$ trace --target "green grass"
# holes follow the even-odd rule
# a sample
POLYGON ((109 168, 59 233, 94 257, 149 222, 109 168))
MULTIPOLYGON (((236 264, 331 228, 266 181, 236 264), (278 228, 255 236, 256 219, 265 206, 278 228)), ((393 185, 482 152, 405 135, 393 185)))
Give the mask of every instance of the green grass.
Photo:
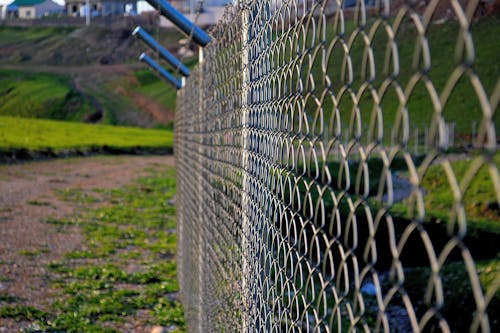
MULTIPOLYGON (((500 212, 492 208, 497 202, 497 194, 490 173, 487 167, 483 166, 479 170, 468 187, 463 197, 463 203, 468 220, 468 222, 477 223, 500 234, 500 212)), ((446 173, 441 165, 435 165, 428 170, 422 182, 422 186, 426 190, 425 203, 427 214, 431 216, 448 217, 453 212, 454 206, 453 194, 446 173)), ((466 173, 472 165, 473 160, 465 160, 451 163, 452 168, 455 176, 458 181, 462 181, 466 173)), ((496 154, 493 159, 493 163, 500 167, 500 154, 496 154)))
POLYGON ((58 195, 62 200, 70 202, 74 202, 81 205, 86 205, 94 203, 98 203, 100 200, 92 195, 78 188, 68 188, 70 189, 66 189, 58 191, 57 192, 58 195))
MULTIPOLYGON (((0 115, 11 115, 27 117, 83 121, 98 110, 103 110, 103 117, 99 123, 118 125, 149 127, 172 127, 172 124, 165 124, 163 120, 159 120, 144 110, 138 98, 128 95, 127 80, 132 74, 133 68, 128 72, 108 70, 104 72, 96 71, 94 66, 109 58, 112 64, 139 64, 138 57, 144 45, 131 36, 131 28, 90 26, 78 28, 49 28, 37 27, 22 28, 0 27, 0 115), (70 66, 67 75, 53 74, 52 66, 70 66), (15 69, 1 69, 2 66, 15 69)), ((135 86, 132 92, 141 94, 158 101, 172 112, 175 110, 176 91, 155 77, 156 82, 147 87, 135 86)), ((167 47, 176 44, 183 35, 175 29, 154 29, 151 33, 159 42, 167 47)), ((192 65, 193 61, 188 59, 187 64, 192 65)))
MULTIPOLYGON (((138 311, 147 313, 149 318, 141 325, 159 325, 167 327, 173 326, 175 332, 185 332, 185 326, 181 304, 175 296, 179 288, 176 277, 176 263, 174 258, 176 242, 175 227, 175 207, 166 202, 175 194, 175 171, 171 169, 151 171, 148 176, 139 180, 135 184, 112 190, 97 190, 102 197, 102 207, 90 210, 82 208, 77 215, 68 219, 48 219, 46 222, 57 227, 71 225, 80 227, 86 239, 82 249, 67 253, 63 259, 48 264, 49 274, 48 281, 56 290, 56 300, 46 309, 42 310, 15 304, 16 300, 5 296, 3 302, 9 302, 9 306, 1 308, 0 317, 31 321, 31 327, 37 327, 43 331, 86 332, 118 332, 122 324, 133 319, 138 311)), ((80 204, 82 195, 69 195, 64 199, 80 204)))
MULTIPOLYGON (((348 85, 342 74, 343 63, 347 57, 340 43, 336 44, 327 60, 326 72, 331 82, 331 91, 337 100, 343 131, 353 124, 355 103, 348 93, 341 96, 340 92, 343 87, 351 87, 355 93, 367 79, 362 70, 363 55, 365 47, 360 34, 353 43, 349 52, 353 70, 352 84, 348 85)), ((494 43, 500 33, 500 19, 488 16, 472 24, 472 36, 474 43, 476 58, 471 70, 478 75, 487 97, 491 95, 500 75, 500 66, 496 60, 500 50, 500 43, 494 43)), ((459 28, 456 22, 450 21, 442 25, 431 25, 426 34, 430 48, 431 66, 428 74, 438 94, 442 93, 452 73, 461 61, 455 58, 455 49, 459 28)), ((456 122, 456 136, 463 138, 471 134, 473 122, 480 123, 482 111, 469 77, 465 74, 457 83, 443 109, 443 114, 446 122, 456 122)), ((394 80, 403 90, 408 88, 411 79, 417 77, 418 68, 412 65, 417 36, 416 30, 410 22, 405 21, 396 37, 400 70, 394 80)), ((410 129, 419 128, 423 138, 423 128, 432 126, 434 110, 429 93, 423 81, 419 81, 413 89, 407 104, 410 129)), ((397 129, 401 124, 398 115, 401 105, 395 89, 392 85, 387 91, 381 101, 384 133, 382 141, 386 143, 390 142, 391 136, 399 137, 397 129)), ((392 69, 386 57, 388 38, 383 27, 379 27, 373 38, 372 46, 374 59, 375 77, 373 84, 380 96, 380 88, 392 69)), ((374 115, 375 105, 373 98, 367 91, 360 97, 358 105, 360 111, 363 142, 374 139, 367 130, 374 115)), ((310 66, 316 88, 314 93, 319 99, 326 86, 322 80, 321 53, 312 62, 305 60, 301 69, 301 77, 306 79, 310 66)), ((317 110, 315 103, 310 97, 306 102, 306 115, 311 127, 317 110)), ((325 119, 331 119, 333 104, 332 100, 327 97, 322 104, 325 119)), ((328 25, 326 48, 330 46, 334 36, 333 25, 328 25)), ((346 43, 352 35, 355 27, 351 24, 347 24, 344 39, 346 43)), ((495 125, 497 132, 500 128, 500 118, 496 116, 495 125)), ((368 22, 367 31, 371 30, 374 20, 368 22)), ((290 86, 295 87, 296 82, 292 82, 290 86)), ((334 128, 330 128, 331 135, 334 128)), ((306 83, 305 90, 309 89, 306 83)))
MULTIPOLYGON (((448 176, 442 163, 431 165, 424 174, 421 182, 421 186, 424 192, 425 218, 426 222, 434 223, 449 222, 456 212, 455 201, 449 177, 456 179, 460 185, 466 174, 476 161, 475 157, 472 153, 469 159, 450 162, 453 174, 448 176)), ((488 165, 483 164, 474 175, 472 180, 463 194, 463 204, 469 230, 472 234, 478 229, 500 235, 500 213, 497 206, 498 196, 488 165)), ((378 193, 384 167, 381 159, 372 158, 365 161, 368 172, 368 191, 367 203, 374 216, 381 207, 381 203, 375 198, 378 193)), ((357 183, 360 163, 352 160, 349 164, 349 181, 351 185, 347 192, 353 201, 359 200, 364 191, 364 184, 363 177, 358 178, 362 181, 357 183)), ((330 162, 328 165, 333 181, 331 186, 337 196, 346 185, 346 173, 340 173, 341 165, 337 162, 330 162)), ((394 216, 410 219, 414 218, 409 209, 412 204, 408 198, 390 207, 390 213, 394 216)), ((393 175, 397 174, 402 177, 408 177, 408 168, 404 159, 397 157, 391 161, 390 170, 393 175)), ((350 211, 347 203, 344 199, 338 206, 341 214, 347 216, 350 211)), ((492 156, 492 164, 496 166, 497 171, 500 166, 500 152, 492 156)), ((327 207, 326 211, 332 209, 334 205, 330 197, 325 195, 323 201, 327 207)), ((423 160, 423 156, 413 157, 413 161, 418 170, 423 160)), ((319 200, 318 194, 312 187, 311 192, 313 202, 319 200)), ((306 192, 305 185, 299 182, 298 189, 301 194, 306 192)))
MULTIPOLYGON (((440 272, 445 303, 440 312, 446 318, 454 331, 463 332, 468 328, 472 320, 476 307, 469 276, 465 265, 460 262, 452 262, 444 264, 440 272)), ((491 260, 476 262, 475 267, 481 289, 484 294, 490 291, 495 291, 487 309, 489 320, 493 331, 500 326, 500 291, 498 288, 498 284, 500 276, 500 259, 496 258, 491 260)), ((430 280, 432 280, 430 268, 419 267, 405 270, 405 278, 404 287, 411 299, 418 316, 421 316, 427 309, 422 295, 425 295, 430 280)))
POLYGON ((8 45, 13 43, 26 42, 39 42, 43 40, 52 39, 60 37, 68 34, 75 30, 75 28, 69 27, 39 27, 35 28, 29 27, 0 27, 0 47, 8 45))
POLYGON ((34 118, 42 118, 77 121, 84 121, 86 116, 96 112, 95 108, 91 104, 89 100, 74 89, 69 78, 61 75, 42 73, 31 73, 9 70, 0 70, 0 116, 12 116, 34 118))
POLYGON ((33 250, 29 250, 25 249, 18 251, 18 255, 19 254, 26 257, 33 259, 42 255, 46 253, 49 253, 50 251, 47 246, 45 248, 33 250))
POLYGON ((0 150, 18 149, 39 150, 50 149, 55 152, 59 152, 67 150, 83 150, 98 147, 108 147, 112 149, 132 149, 136 148, 153 149, 167 149, 173 146, 173 133, 165 130, 155 130, 127 127, 121 127, 105 125, 92 125, 77 123, 9 117, 0 117, 0 150))
POLYGON ((35 206, 51 206, 51 203, 46 201, 38 200, 29 200, 27 203, 27 204, 35 206))
POLYGON ((14 303, 18 301, 20 299, 16 297, 8 294, 4 292, 0 292, 0 303, 14 303))
MULTIPOLYGON (((147 96, 153 99, 171 110, 176 110, 176 103, 177 91, 169 86, 154 73, 150 70, 142 70, 134 72, 134 75, 140 85, 132 87, 134 91, 147 96)), ((199 60, 195 57, 183 61, 184 65, 191 69, 192 69, 199 60)))
POLYGON ((169 86, 156 75, 156 74, 149 70, 135 71, 134 74, 139 83, 140 86, 134 87, 134 91, 138 92, 151 98, 173 111, 176 109, 176 103, 177 91, 169 86))
POLYGON ((42 320, 46 317, 46 313, 36 308, 31 306, 15 305, 5 306, 0 308, 0 318, 9 318, 13 319, 17 321, 22 321, 26 320, 30 321, 37 320, 42 320))

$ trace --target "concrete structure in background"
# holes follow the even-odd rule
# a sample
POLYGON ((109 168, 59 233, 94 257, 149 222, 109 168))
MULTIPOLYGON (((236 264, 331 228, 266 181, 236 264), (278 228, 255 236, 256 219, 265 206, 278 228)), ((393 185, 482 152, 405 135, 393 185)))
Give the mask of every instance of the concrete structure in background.
MULTIPOLYGON (((199 0, 180 0, 176 1, 172 0, 172 3, 177 2, 182 3, 182 9, 186 12, 191 14, 195 13, 198 8, 199 4, 199 0)), ((204 0, 203 3, 202 11, 206 10, 209 7, 223 7, 232 2, 232 0, 204 0)))
POLYGON ((31 19, 43 17, 45 16, 62 14, 64 7, 51 0, 16 0, 8 6, 8 12, 17 12, 17 14, 9 14, 9 16, 15 16, 21 19, 31 19))
MULTIPOLYGON (((137 15, 137 2, 129 0, 90 0, 90 12, 91 16, 106 16, 131 15, 137 15)), ((68 16, 78 17, 82 17, 86 15, 87 11, 87 0, 66 0, 66 10, 68 16)))
POLYGON ((0 20, 2 20, 6 18, 7 14, 7 4, 0 4, 0 20))
MULTIPOLYGON (((194 22, 196 18, 196 23, 201 26, 206 26, 215 24, 220 20, 224 13, 226 5, 233 2, 232 0, 203 0, 203 6, 201 12, 197 16, 197 12, 199 0, 173 0, 169 2, 175 7, 184 13, 185 13, 188 19, 194 22)), ((173 27, 174 25, 168 20, 162 16, 160 19, 160 25, 163 27, 173 27)))

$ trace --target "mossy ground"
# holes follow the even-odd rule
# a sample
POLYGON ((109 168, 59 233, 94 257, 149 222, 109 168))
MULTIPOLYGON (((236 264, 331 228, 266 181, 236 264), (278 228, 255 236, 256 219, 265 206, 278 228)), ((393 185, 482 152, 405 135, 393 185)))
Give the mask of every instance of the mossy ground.
MULTIPOLYGON (((149 175, 128 186, 112 190, 96 188, 91 191, 84 191, 76 188, 57 192, 58 197, 74 206, 77 213, 66 218, 48 218, 45 223, 57 227, 58 232, 67 232, 66 226, 78 226, 86 240, 82 248, 65 254, 62 259, 48 263, 48 282, 55 293, 53 300, 45 309, 32 307, 16 297, 6 294, 0 294, 0 317, 29 322, 28 332, 117 332, 160 325, 171 328, 174 332, 181 332, 185 330, 182 308, 177 296, 178 288, 175 257, 176 239, 175 208, 169 201, 175 193, 175 169, 149 170, 149 175)), ((44 254, 24 251, 22 255, 35 258, 44 254)))

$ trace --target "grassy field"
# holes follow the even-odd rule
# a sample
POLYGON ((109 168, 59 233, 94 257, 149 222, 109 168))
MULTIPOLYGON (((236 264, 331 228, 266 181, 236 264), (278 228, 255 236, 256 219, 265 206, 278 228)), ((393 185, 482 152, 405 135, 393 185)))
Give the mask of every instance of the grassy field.
POLYGON ((84 121, 85 117, 97 111, 91 104, 90 101, 72 87, 69 77, 54 74, 38 73, 31 73, 9 70, 0 70, 0 116, 13 116, 33 118, 46 118, 62 120, 80 121, 84 121))
MULTIPOLYGON (((59 198, 77 207, 77 214, 64 219, 47 218, 47 227, 55 228, 61 233, 67 232, 67 228, 77 225, 83 233, 86 239, 82 249, 66 253, 63 259, 48 264, 47 282, 56 292, 55 299, 45 310, 26 305, 16 297, 0 291, 0 318, 7 318, 32 323, 26 332, 113 332, 128 331, 124 323, 139 323, 143 326, 158 325, 170 328, 170 332, 185 332, 185 326, 182 307, 176 296, 179 288, 176 277, 175 251, 176 247, 175 222, 175 208, 169 201, 175 193, 175 169, 163 169, 154 171, 131 186, 109 190, 96 188, 85 192, 78 188, 60 191, 59 198), (89 203, 97 205, 95 209, 88 209, 89 203), (129 267, 135 267, 132 273, 129 267)), ((41 251, 19 251, 21 255, 37 260, 45 253, 41 251)))
POLYGON ((135 91, 142 94, 148 96, 171 110, 176 110, 176 103, 177 91, 173 89, 166 85, 164 81, 160 80, 156 74, 149 70, 143 70, 134 72, 135 77, 140 84, 130 88, 135 91))
POLYGON ((157 115, 152 115, 149 110, 150 106, 136 100, 137 96, 151 104, 158 103, 162 109, 155 108, 163 115, 174 112, 175 108, 176 90, 170 88, 154 74, 147 70, 141 70, 134 72, 132 68, 126 73, 118 71, 102 73, 91 68, 64 75, 50 72, 50 68, 42 72, 35 68, 17 69, 0 69, 0 116, 9 116, 63 120, 82 122, 89 122, 93 115, 98 114, 98 118, 92 121, 105 124, 129 126, 152 127, 162 125, 168 125, 157 115), (136 79, 136 73, 141 78, 147 75, 147 80, 136 79))
POLYGON ((55 41, 59 40, 62 36, 66 36, 75 30, 75 28, 67 27, 48 27, 30 28, 8 27, 0 27, 0 47, 6 47, 10 45, 15 43, 32 42, 40 42, 50 40, 55 41))
MULTIPOLYGON (((437 163, 429 167, 422 178, 421 187, 425 194, 425 212, 427 222, 437 219, 439 223, 449 221, 455 210, 454 194, 452 190, 454 179, 458 182, 459 186, 464 186, 463 182, 466 175, 477 161, 472 154, 470 158, 449 162, 453 173, 448 175, 443 164, 437 163)), ((464 209, 468 223, 468 228, 473 230, 478 228, 500 235, 500 213, 496 204, 499 200, 497 190, 494 186, 494 179, 487 163, 482 165, 473 175, 473 179, 467 186, 462 198, 464 209)), ((373 204, 373 214, 380 208, 380 202, 376 199, 383 174, 384 167, 383 160, 376 158, 366 160, 369 182, 368 191, 370 204, 373 204)), ((349 181, 351 185, 349 189, 349 194, 356 198, 360 197, 364 189, 363 177, 358 187, 357 180, 360 164, 352 161, 349 165, 349 181)), ((398 176, 405 178, 409 177, 407 165, 404 159, 397 157, 392 162, 390 167, 394 182, 398 176)), ((415 217, 409 213, 408 207, 412 205, 408 198, 394 204, 391 208, 391 212, 396 216, 407 218, 415 217)), ((342 179, 341 186, 334 181, 333 188, 340 193, 345 185, 345 174, 340 173, 341 165, 337 162, 332 162, 328 165, 334 180, 342 179)), ((496 153, 491 159, 492 165, 500 166, 500 153, 496 153)), ((418 169, 422 161, 422 157, 414 157, 414 162, 418 169)), ((398 185, 393 185, 393 190, 397 190, 398 185)), ((341 206, 347 213, 349 208, 341 206)))
POLYGON ((5 150, 21 148, 31 150, 39 150, 50 149, 55 152, 75 149, 79 150, 94 147, 101 147, 105 146, 118 149, 136 148, 155 149, 164 149, 171 148, 173 144, 173 132, 165 130, 158 130, 102 125, 91 125, 87 124, 11 117, 0 117, 0 149, 5 150))
MULTIPOLYGON (((468 222, 468 228, 480 227, 500 235, 500 212, 496 203, 500 201, 498 197, 500 194, 494 186, 494 181, 486 164, 479 169, 463 196, 463 203, 468 222)), ((426 192, 425 201, 425 207, 428 215, 448 220, 454 208, 453 193, 446 173, 444 169, 441 165, 435 165, 430 168, 426 174, 422 182, 422 186, 426 192)), ((454 174, 459 183, 463 181, 466 174, 472 166, 475 160, 464 160, 451 163, 454 174)), ((500 167, 500 152, 493 157, 493 163, 500 167)))
MULTIPOLYGON (((99 122, 105 124, 146 127, 172 127, 171 116, 175 110, 176 92, 151 73, 145 85, 135 78, 135 71, 147 73, 137 58, 144 49, 144 44, 131 36, 131 30, 127 28, 93 26, 80 28, 32 28, 0 27, 0 116, 4 115, 75 121, 86 121, 95 113, 103 113, 99 122), (129 80, 136 82, 129 86, 129 80)), ((167 47, 176 44, 183 35, 176 30, 154 29, 150 33, 167 47)))
MULTIPOLYGON (((406 103, 411 130, 418 127, 423 135, 423 127, 430 128, 435 108, 431 99, 432 89, 428 89, 423 79, 418 80, 411 90, 410 82, 418 78, 421 73, 418 69, 422 62, 414 62, 415 48, 419 41, 417 32, 412 23, 405 21, 395 37, 399 66, 397 72, 387 54, 389 39, 384 27, 379 27, 373 37, 372 47, 374 62, 374 77, 373 84, 381 100, 384 133, 383 138, 384 142, 389 142, 391 135, 397 136, 396 130, 400 124, 398 113, 403 104, 398 97, 397 89, 399 88, 410 97, 406 103), (395 80, 382 94, 381 86, 392 72, 395 80)), ((500 18, 488 17, 473 23, 471 29, 475 55, 474 62, 469 71, 465 72, 457 82, 443 107, 443 113, 446 123, 456 123, 456 135, 461 136, 471 135, 473 122, 479 123, 482 117, 481 106, 471 80, 477 75, 487 97, 491 95, 500 75, 500 66, 497 60, 500 49, 500 43, 492 43, 500 33, 500 18)), ((363 62, 365 46, 361 33, 353 41, 347 40, 353 36, 354 27, 352 24, 346 24, 345 43, 350 42, 349 59, 352 63, 352 81, 348 80, 348 75, 342 71, 347 59, 342 43, 336 42, 327 56, 325 71, 331 82, 331 90, 339 108, 343 129, 348 128, 352 121, 356 103, 360 112, 363 140, 370 140, 368 128, 376 110, 374 99, 369 90, 354 98, 347 91, 341 95, 342 88, 349 87, 356 93, 368 77, 369 69, 363 74, 363 62)), ((462 58, 455 55, 457 40, 460 35, 458 23, 450 21, 445 24, 430 26, 426 34, 430 49, 431 67, 427 73, 433 88, 438 94, 442 94, 452 74, 462 62, 462 58)), ((307 79, 310 66, 315 88, 314 94, 320 99, 326 85, 322 79, 323 75, 321 53, 311 63, 306 56, 299 76, 307 79)), ((310 97, 306 102, 306 114, 311 126, 318 106, 310 97)), ((333 99, 327 96, 322 104, 326 119, 330 119, 334 104, 333 99)), ((331 46, 334 35, 333 25, 328 25, 326 48, 331 46)), ((495 118, 495 127, 500 130, 500 117, 495 118)), ((297 82, 292 80, 289 86, 295 89, 297 82)), ((310 88, 309 83, 305 83, 305 91, 310 88)), ((372 29, 369 21, 366 30, 372 29)))

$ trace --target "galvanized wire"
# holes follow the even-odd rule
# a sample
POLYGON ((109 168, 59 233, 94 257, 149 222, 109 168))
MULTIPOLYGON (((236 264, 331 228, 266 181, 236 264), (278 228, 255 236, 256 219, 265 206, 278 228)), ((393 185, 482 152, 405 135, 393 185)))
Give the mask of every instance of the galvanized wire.
POLYGON ((499 331, 500 279, 499 264, 500 184, 498 143, 500 86, 498 69, 492 68, 486 80, 475 68, 479 58, 474 43, 474 24, 498 24, 498 19, 477 17, 478 1, 360 1, 348 9, 348 1, 250 0, 227 8, 224 18, 212 31, 214 41, 202 50, 201 60, 178 95, 175 130, 178 177, 178 233, 179 279, 189 332, 336 332, 365 331, 404 332, 499 331), (473 109, 460 109, 470 99, 476 101, 473 109), (435 52, 446 49, 445 63, 435 52), (445 39, 438 29, 448 29, 445 39), (464 103, 454 102, 465 95, 464 103))

